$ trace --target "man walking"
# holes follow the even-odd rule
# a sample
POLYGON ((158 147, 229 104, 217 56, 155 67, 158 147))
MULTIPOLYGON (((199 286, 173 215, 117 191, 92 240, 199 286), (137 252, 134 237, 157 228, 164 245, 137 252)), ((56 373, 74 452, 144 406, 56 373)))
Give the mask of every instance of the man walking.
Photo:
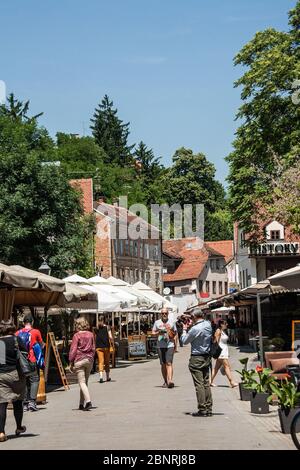
POLYGON ((174 387, 173 378, 173 360, 175 343, 176 329, 176 324, 173 322, 168 320, 168 310, 164 307, 161 311, 161 319, 156 321, 153 326, 152 333, 153 336, 157 336, 157 348, 161 366, 161 370, 164 381, 163 387, 172 388, 174 387))
POLYGON ((24 402, 24 411, 37 411, 38 409, 36 404, 36 400, 38 392, 40 379, 39 368, 36 357, 35 351, 36 345, 39 345, 41 349, 45 346, 44 345, 41 334, 39 330, 33 328, 33 319, 31 315, 26 315, 24 318, 24 328, 21 329, 16 333, 21 339, 24 343, 28 351, 28 360, 36 364, 36 369, 33 375, 26 378, 27 394, 26 400, 24 402))
POLYGON ((205 416, 212 416, 212 398, 209 380, 209 371, 211 360, 210 352, 212 337, 212 330, 211 323, 205 320, 202 312, 200 308, 196 308, 193 312, 194 320, 193 319, 194 324, 189 330, 187 325, 183 325, 183 333, 181 338, 184 345, 191 343, 191 355, 189 363, 189 369, 191 373, 196 391, 198 406, 198 411, 191 415, 196 417, 205 416))

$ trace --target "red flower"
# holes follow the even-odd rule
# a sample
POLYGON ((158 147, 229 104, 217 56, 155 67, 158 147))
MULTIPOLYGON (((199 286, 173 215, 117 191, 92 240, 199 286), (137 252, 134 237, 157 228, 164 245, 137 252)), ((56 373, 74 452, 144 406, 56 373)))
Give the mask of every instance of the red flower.
POLYGON ((258 373, 262 373, 263 372, 263 368, 261 366, 257 365, 256 368, 256 372, 258 373))

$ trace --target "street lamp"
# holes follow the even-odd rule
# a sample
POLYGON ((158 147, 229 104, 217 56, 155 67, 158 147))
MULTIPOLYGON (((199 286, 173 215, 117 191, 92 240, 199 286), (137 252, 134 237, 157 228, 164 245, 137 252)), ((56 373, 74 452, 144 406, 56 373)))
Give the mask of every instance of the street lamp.
POLYGON ((44 274, 49 275, 50 275, 51 271, 51 269, 45 260, 44 258, 42 265, 41 263, 41 265, 38 269, 38 271, 44 274))
MULTIPOLYGON (((39 272, 43 274, 50 275, 51 271, 51 269, 44 258, 43 257, 43 262, 39 268, 38 269, 39 272)), ((44 319, 46 327, 46 333, 48 333, 49 329, 47 311, 48 313, 48 308, 46 305, 44 308, 44 319)))

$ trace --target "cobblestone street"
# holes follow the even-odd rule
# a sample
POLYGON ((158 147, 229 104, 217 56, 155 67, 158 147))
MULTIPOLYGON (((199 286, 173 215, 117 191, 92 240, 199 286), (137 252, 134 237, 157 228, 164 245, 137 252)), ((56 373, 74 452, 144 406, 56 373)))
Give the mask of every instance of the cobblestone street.
MULTIPOLYGON (((70 391, 58 390, 47 395, 48 403, 37 412, 24 414, 24 423, 29 431, 24 436, 17 439, 13 437, 15 427, 11 410, 9 411, 7 430, 10 439, 1 445, 1 449, 166 449, 263 449, 274 450, 294 449, 290 436, 281 434, 276 407, 271 407, 270 415, 251 416, 249 402, 240 402, 238 389, 229 388, 225 377, 219 374, 216 379, 217 387, 212 389, 214 404, 214 414, 212 418, 194 418, 186 414, 196 410, 195 392, 187 365, 190 349, 188 345, 175 354, 175 389, 163 389, 158 359, 137 363, 125 363, 112 371, 112 382, 99 384, 97 375, 91 375, 90 386, 94 409, 88 412, 77 411, 79 394, 78 385, 72 385, 70 391)), ((246 356, 231 347, 231 361, 234 369, 238 368, 238 358, 246 356)))

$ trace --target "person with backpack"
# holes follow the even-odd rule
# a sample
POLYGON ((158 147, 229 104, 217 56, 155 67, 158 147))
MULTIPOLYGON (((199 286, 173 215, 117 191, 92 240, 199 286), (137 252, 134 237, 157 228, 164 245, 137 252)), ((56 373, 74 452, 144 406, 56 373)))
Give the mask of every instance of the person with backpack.
POLYGON ((8 438, 5 432, 8 402, 12 402, 14 416, 16 424, 15 434, 17 437, 26 432, 26 427, 22 425, 23 415, 23 404, 22 402, 25 396, 26 384, 25 379, 26 378, 19 373, 17 349, 21 351, 26 351, 24 344, 20 339, 15 337, 16 328, 11 318, 9 321, 1 320, 0 323, 0 442, 5 442, 8 438))
POLYGON ((31 376, 26 378, 26 386, 27 390, 26 394, 26 398, 23 405, 24 411, 39 411, 36 402, 39 387, 40 375, 39 370, 44 367, 44 360, 42 351, 45 346, 40 331, 37 329, 33 328, 33 317, 27 314, 24 318, 24 327, 17 331, 16 335, 19 337, 25 346, 28 352, 28 360, 36 365, 36 371, 31 376))

